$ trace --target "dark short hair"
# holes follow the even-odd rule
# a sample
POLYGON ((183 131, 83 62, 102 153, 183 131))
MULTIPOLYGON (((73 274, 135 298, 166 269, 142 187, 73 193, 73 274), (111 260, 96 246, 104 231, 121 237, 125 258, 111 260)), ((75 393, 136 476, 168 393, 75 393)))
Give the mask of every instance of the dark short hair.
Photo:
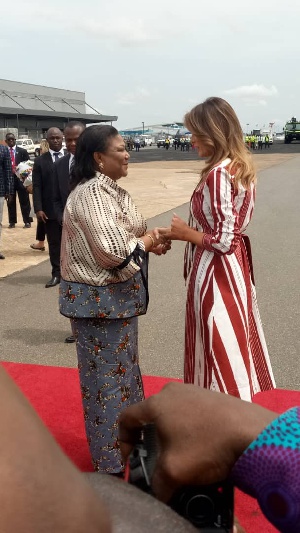
POLYGON ((94 159, 94 152, 104 153, 106 152, 111 138, 116 137, 119 133, 117 129, 112 126, 106 125, 95 125, 87 128, 83 131, 77 140, 74 163, 74 167, 71 178, 70 187, 72 191, 80 182, 89 180, 95 176, 97 171, 99 170, 94 159))
POLYGON ((64 130, 68 129, 72 129, 73 128, 78 127, 82 128, 83 131, 86 127, 84 123, 80 121, 73 120, 71 121, 70 121, 65 125, 64 130))
POLYGON ((13 137, 15 140, 15 134, 11 132, 8 132, 6 135, 6 139, 10 138, 8 137, 13 137))
POLYGON ((63 133, 62 131, 59 127, 55 126, 51 126, 50 129, 49 127, 46 133, 46 139, 48 139, 49 135, 49 134, 51 131, 52 130, 58 130, 61 134, 63 137, 63 133))

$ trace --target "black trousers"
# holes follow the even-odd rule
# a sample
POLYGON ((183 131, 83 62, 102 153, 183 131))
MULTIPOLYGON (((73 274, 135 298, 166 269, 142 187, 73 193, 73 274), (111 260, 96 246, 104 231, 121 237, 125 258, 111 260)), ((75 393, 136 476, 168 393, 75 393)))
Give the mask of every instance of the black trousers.
POLYGON ((16 197, 18 193, 18 195, 22 216, 24 223, 30 223, 34 220, 30 216, 31 207, 29 198, 29 194, 20 179, 14 176, 14 188, 15 192, 11 201, 8 206, 8 215, 10 224, 17 224, 17 212, 16 197))
POLYGON ((45 223, 40 221, 37 221, 36 238, 36 240, 40 241, 44 241, 45 239, 46 231, 45 227, 45 223))
POLYGON ((61 240, 62 226, 55 220, 50 220, 48 219, 45 224, 45 228, 47 237, 49 251, 50 261, 52 268, 52 277, 60 277, 60 254, 61 240))

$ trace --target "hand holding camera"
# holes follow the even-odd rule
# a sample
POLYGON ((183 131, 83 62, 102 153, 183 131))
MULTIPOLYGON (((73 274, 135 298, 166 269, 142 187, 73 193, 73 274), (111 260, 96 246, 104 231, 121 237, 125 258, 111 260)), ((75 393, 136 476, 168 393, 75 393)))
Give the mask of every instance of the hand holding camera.
POLYGON ((173 495, 184 487, 220 484, 227 479, 234 464, 247 447, 257 436, 277 415, 254 404, 242 401, 232 396, 210 391, 193 385, 185 385, 178 383, 170 383, 159 393, 140 403, 134 404, 122 413, 120 419, 120 446, 125 462, 135 446, 139 441, 141 430, 146 424, 154 424, 158 442, 158 450, 152 477, 151 484, 154 494, 165 503, 171 502, 173 495))
MULTIPOLYGON (((231 482, 221 484, 217 484, 206 486, 183 486, 174 493, 168 504, 173 510, 186 519, 194 526, 205 533, 212 533, 217 530, 220 533, 232 533, 233 529, 233 487, 231 482)), ((157 459, 160 453, 159 444, 156 433, 155 425, 150 424, 143 427, 140 438, 129 457, 129 464, 128 481, 145 492, 153 495, 151 483, 157 459)))

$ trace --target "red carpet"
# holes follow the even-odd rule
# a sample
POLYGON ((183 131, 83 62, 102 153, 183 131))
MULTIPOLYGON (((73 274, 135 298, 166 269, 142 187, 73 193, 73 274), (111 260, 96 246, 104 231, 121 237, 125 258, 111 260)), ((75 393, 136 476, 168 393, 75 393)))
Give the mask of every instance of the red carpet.
MULTIPOLYGON (((77 370, 70 368, 53 367, 38 365, 30 365, 15 363, 2 363, 5 368, 27 397, 65 452, 82 471, 92 471, 89 452, 85 437, 82 408, 77 370)), ((236 514, 248 533, 274 533, 278 531, 270 525, 264 518, 255 500, 236 491, 236 514)), ((256 403, 276 412, 282 412, 295 405, 300 405, 300 392, 278 390, 257 394, 255 398, 256 403)), ((143 376, 145 392, 147 397, 159 391, 165 383, 176 380, 169 378, 143 376)))
MULTIPOLYGON (((76 368, 57 367, 12 363, 2 363, 5 368, 26 396, 65 452, 82 471, 93 471, 88 445, 86 441, 80 392, 78 373, 76 368)), ((179 381, 174 379, 148 376, 143 376, 144 389, 146 397, 156 393, 169 381, 179 381)))

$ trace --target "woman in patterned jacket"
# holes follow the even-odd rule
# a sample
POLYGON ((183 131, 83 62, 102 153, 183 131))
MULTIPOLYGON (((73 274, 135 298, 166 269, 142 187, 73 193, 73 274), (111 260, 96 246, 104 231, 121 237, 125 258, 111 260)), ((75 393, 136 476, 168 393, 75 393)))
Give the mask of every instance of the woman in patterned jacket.
POLYGON ((257 304, 251 257, 250 240, 244 233, 252 217, 255 200, 255 172, 250 154, 244 143, 242 131, 237 117, 231 106, 221 98, 211 97, 185 115, 185 125, 192 134, 192 141, 200 156, 207 160, 201 172, 201 178, 192 195, 190 206, 190 215, 188 225, 175 214, 172 220, 171 231, 164 233, 171 238, 187 242, 185 257, 185 277, 188 286, 187 293, 185 339, 185 358, 184 381, 249 400, 259 391, 272 389, 275 385, 257 304))
POLYGON ((129 156, 123 139, 115 128, 105 125, 88 127, 82 134, 77 143, 71 189, 64 212, 62 236, 61 263, 60 312, 69 317, 76 342, 86 431, 95 470, 101 472, 122 475, 123 469, 118 442, 117 421, 122 408, 143 399, 143 387, 138 361, 138 315, 145 314, 148 302, 147 279, 147 263, 149 250, 159 255, 170 249, 170 242, 164 237, 159 237, 157 230, 147 230, 146 222, 135 206, 129 194, 118 185, 118 179, 127 176, 129 156))

